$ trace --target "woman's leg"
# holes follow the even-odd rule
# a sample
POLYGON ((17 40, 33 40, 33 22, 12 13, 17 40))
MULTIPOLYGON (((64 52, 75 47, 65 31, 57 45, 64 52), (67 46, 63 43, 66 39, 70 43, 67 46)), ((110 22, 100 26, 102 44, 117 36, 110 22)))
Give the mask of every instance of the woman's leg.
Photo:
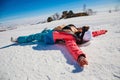
POLYGON ((26 43, 34 41, 44 41, 44 37, 46 33, 47 34, 50 30, 45 30, 47 29, 44 30, 40 33, 38 33, 26 36, 21 36, 17 38, 17 42, 20 43, 26 43))
POLYGON ((40 41, 42 37, 42 33, 36 33, 38 34, 34 34, 26 36, 21 36, 17 38, 17 42, 20 43, 26 43, 30 42, 35 41, 35 40, 40 41))

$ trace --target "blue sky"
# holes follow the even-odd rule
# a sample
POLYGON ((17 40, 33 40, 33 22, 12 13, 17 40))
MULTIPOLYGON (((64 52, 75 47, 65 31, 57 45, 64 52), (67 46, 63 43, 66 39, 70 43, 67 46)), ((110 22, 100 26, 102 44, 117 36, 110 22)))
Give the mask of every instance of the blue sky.
POLYGON ((120 4, 120 0, 0 0, 0 20, 7 20, 17 18, 23 17, 36 16, 42 16, 49 15, 53 14, 57 12, 58 13, 62 13, 62 11, 67 10, 71 10, 76 11, 78 12, 83 10, 83 5, 86 4, 87 8, 90 8, 94 10, 98 10, 98 11, 103 8, 108 8, 112 9, 111 8, 120 4))

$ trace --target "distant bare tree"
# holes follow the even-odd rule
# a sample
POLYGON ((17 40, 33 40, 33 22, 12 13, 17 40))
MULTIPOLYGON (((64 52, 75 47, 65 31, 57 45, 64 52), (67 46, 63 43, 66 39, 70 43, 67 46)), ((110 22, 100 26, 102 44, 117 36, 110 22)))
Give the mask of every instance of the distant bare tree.
POLYGON ((86 12, 86 4, 84 4, 83 7, 83 12, 86 12))
POLYGON ((56 15, 57 20, 59 20, 61 16, 59 13, 54 14, 56 15))
POLYGON ((70 10, 67 14, 67 18, 75 17, 74 16, 74 14, 72 10, 70 10))
POLYGON ((86 14, 92 15, 93 14, 93 10, 92 9, 88 9, 86 12, 88 13, 86 14))
POLYGON ((60 18, 60 14, 56 13, 52 16, 53 18, 53 20, 59 20, 60 18))
POLYGON ((61 13, 66 14, 68 13, 68 11, 64 11, 61 13))
POLYGON ((115 12, 119 11, 119 6, 115 6, 115 12))
POLYGON ((62 13, 62 17, 60 18, 66 18, 68 13, 68 11, 63 11, 62 13))
POLYGON ((55 20, 59 20, 60 18, 60 14, 56 13, 55 14, 49 17, 48 16, 47 22, 50 22, 55 20))
POLYGON ((107 12, 111 13, 113 11, 110 10, 107 12))
POLYGON ((49 22, 53 21, 53 18, 52 17, 48 17, 47 22, 49 22))

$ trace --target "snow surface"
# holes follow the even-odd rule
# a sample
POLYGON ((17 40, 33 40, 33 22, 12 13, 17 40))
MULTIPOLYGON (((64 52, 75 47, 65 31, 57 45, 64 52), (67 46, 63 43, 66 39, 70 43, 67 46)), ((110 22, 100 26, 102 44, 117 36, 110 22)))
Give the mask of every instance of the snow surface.
POLYGON ((17 26, 17 29, 0 32, 0 80, 120 80, 120 12, 116 12, 112 13, 107 13, 94 15, 90 16, 73 18, 68 19, 64 19, 48 23, 32 25, 23 25, 17 26), (87 45, 80 45, 79 47, 86 53, 88 62, 89 62, 89 65, 84 67, 84 69, 79 66, 69 53, 64 44, 47 45, 41 42, 22 44, 17 45, 10 42, 10 38, 11 36, 15 37, 23 35, 28 35, 34 33, 36 33, 41 31, 46 27, 51 29, 57 26, 63 24, 74 24, 77 26, 90 25, 92 30, 107 29, 108 33, 92 39, 90 43, 91 44, 87 43, 87 45))

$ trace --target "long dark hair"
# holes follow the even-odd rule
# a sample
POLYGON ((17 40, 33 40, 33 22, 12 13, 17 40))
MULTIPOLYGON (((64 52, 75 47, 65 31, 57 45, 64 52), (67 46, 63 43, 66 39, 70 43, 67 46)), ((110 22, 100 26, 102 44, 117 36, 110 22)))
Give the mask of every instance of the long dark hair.
POLYGON ((82 32, 75 33, 77 34, 75 35, 79 38, 77 42, 79 44, 80 44, 84 43, 83 39, 85 32, 89 30, 89 26, 84 26, 81 28, 78 29, 82 29, 82 32))
POLYGON ((70 25, 66 25, 62 30, 66 29, 70 29, 71 31, 71 26, 74 26, 76 29, 76 26, 72 24, 68 24, 70 25))

